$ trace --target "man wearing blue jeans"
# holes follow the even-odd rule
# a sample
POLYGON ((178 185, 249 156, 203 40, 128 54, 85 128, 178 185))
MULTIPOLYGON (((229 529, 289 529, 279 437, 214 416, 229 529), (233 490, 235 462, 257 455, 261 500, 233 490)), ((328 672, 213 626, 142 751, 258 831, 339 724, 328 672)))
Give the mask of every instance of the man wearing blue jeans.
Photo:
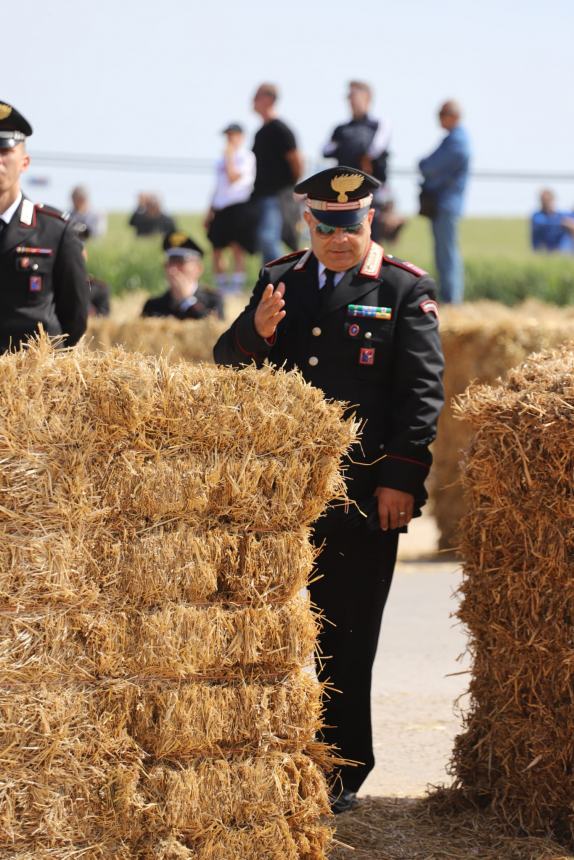
POLYGON ((294 134, 284 122, 278 118, 275 107, 278 96, 277 88, 273 84, 265 83, 259 86, 254 96, 253 107, 264 122, 256 134, 253 149, 256 160, 256 174, 253 195, 253 200, 257 207, 258 223, 256 238, 258 249, 262 255, 264 264, 283 255, 282 237, 284 225, 283 221, 282 198, 291 194, 294 184, 302 175, 303 162, 297 146, 294 134))
POLYGON ((431 197, 433 210, 431 217, 434 241, 436 269, 438 273, 440 296, 443 303, 459 303, 463 300, 464 288, 464 272, 458 244, 458 224, 462 214, 464 197, 469 172, 470 150, 468 136, 461 124, 461 109, 455 101, 450 100, 443 104, 439 113, 439 124, 448 132, 439 147, 427 157, 420 161, 419 168, 423 177, 422 190, 431 197))

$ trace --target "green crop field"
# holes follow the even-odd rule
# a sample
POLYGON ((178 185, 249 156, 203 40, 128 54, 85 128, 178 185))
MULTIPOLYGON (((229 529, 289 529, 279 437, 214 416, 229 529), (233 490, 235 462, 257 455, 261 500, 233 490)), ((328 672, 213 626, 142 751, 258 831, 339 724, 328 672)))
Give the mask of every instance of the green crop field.
MULTIPOLYGON (((466 295, 468 299, 488 298, 511 304, 532 297, 561 305, 574 303, 574 257, 535 254, 530 250, 528 222, 524 219, 488 218, 467 218, 461 223, 461 243, 466 273, 466 295)), ((116 296, 128 290, 141 289, 156 293, 164 289, 163 272, 163 258, 160 236, 137 238, 129 226, 126 214, 114 213, 109 216, 108 232, 105 237, 91 242, 88 247, 90 271, 110 284, 116 296)), ((433 272, 432 241, 429 221, 416 216, 405 227, 399 241, 387 247, 388 251, 433 272)), ((191 234, 207 251, 209 247, 199 215, 179 214, 176 218, 178 228, 191 234)), ((256 256, 248 260, 249 281, 254 283, 260 263, 256 256)), ((211 255, 206 253, 204 282, 212 284, 211 255)))

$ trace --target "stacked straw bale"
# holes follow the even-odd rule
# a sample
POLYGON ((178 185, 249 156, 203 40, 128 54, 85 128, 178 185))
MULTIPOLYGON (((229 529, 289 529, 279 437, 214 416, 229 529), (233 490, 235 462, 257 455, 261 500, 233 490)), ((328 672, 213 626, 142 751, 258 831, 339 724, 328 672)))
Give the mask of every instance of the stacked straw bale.
POLYGON ((473 669, 465 733, 457 739, 453 761, 454 773, 464 794, 476 801, 489 803, 494 811, 514 828, 532 834, 549 833, 574 845, 574 687, 571 676, 574 657, 574 580, 571 573, 574 544, 574 353, 571 347, 532 356, 522 366, 508 374, 506 383, 497 387, 472 387, 460 402, 460 413, 473 426, 474 436, 466 464, 464 479, 470 508, 463 521, 465 574, 462 587, 463 600, 459 615, 470 631, 473 669))
POLYGON ((574 309, 552 307, 535 301, 529 301, 518 307, 509 308, 496 303, 487 301, 441 308, 441 333, 445 357, 445 407, 441 415, 437 439, 433 447, 434 463, 430 480, 431 506, 440 532, 439 547, 447 550, 460 545, 460 520, 465 510, 465 506, 460 476, 460 459, 470 440, 471 430, 467 424, 455 419, 452 406, 453 398, 463 393, 472 381, 491 384, 521 362, 531 353, 558 346, 574 338, 574 309))
POLYGON ((123 346, 127 351, 138 352, 148 355, 166 355, 173 361, 185 360, 194 363, 213 361, 212 353, 215 343, 228 325, 211 315, 201 320, 179 320, 175 318, 147 318, 117 319, 113 316, 108 318, 94 317, 90 319, 85 339, 90 349, 97 350, 107 350, 115 346, 123 346))
POLYGON ((314 560, 307 527, 329 500, 344 493, 339 460, 355 436, 356 426, 297 374, 184 365, 124 352, 55 351, 44 339, 24 352, 0 358, 0 730, 2 762, 0 797, 0 856, 15 859, 127 858, 280 860, 323 857, 330 831, 319 818, 328 810, 323 764, 327 753, 314 739, 321 715, 320 687, 306 670, 315 646, 316 621, 302 592, 314 560))

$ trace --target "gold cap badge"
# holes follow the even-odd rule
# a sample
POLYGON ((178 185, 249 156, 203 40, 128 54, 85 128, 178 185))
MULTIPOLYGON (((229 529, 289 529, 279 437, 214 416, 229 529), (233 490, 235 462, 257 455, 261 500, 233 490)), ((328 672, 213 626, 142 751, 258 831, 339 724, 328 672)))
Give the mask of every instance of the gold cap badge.
POLYGON ((8 105, 3 103, 0 103, 0 120, 3 120, 10 116, 12 112, 12 108, 8 105))
POLYGON ((344 203, 348 202, 348 197, 347 192, 352 192, 360 188, 364 181, 364 177, 359 174, 342 174, 334 177, 331 181, 331 188, 339 194, 337 199, 339 203, 344 203))
POLYGON ((187 236, 184 234, 179 232, 175 232, 170 234, 169 239, 169 245, 172 247, 179 247, 184 244, 187 240, 187 236))

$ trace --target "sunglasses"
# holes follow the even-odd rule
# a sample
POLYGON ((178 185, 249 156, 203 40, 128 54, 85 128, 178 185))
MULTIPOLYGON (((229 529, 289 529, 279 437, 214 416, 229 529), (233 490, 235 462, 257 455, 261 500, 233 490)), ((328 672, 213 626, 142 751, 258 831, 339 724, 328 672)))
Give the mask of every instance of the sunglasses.
POLYGON ((346 227, 336 227, 322 223, 315 224, 315 232, 322 236, 332 236, 337 230, 341 230, 345 233, 351 235, 357 235, 363 230, 363 221, 358 224, 345 226, 346 227))

